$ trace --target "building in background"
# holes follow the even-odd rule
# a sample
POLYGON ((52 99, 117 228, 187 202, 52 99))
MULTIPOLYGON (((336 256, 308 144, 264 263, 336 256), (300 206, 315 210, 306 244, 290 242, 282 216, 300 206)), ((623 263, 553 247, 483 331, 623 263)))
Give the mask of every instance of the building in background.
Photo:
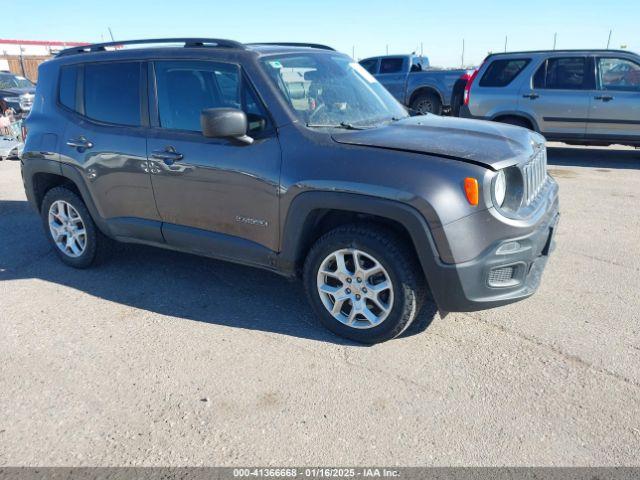
POLYGON ((70 47, 86 45, 85 42, 38 41, 32 40, 24 40, 0 39, 0 71, 5 70, 26 77, 36 83, 38 72, 38 65, 62 50, 70 47))

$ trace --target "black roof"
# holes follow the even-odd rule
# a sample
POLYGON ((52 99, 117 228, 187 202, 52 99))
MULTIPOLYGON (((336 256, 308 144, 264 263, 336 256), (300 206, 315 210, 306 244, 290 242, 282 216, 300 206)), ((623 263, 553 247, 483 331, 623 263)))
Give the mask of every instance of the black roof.
POLYGON ((69 48, 61 51, 55 56, 57 57, 106 51, 110 47, 115 48, 130 45, 166 45, 170 47, 176 47, 171 44, 182 44, 182 48, 213 48, 230 49, 251 50, 263 47, 272 47, 276 48, 280 47, 295 48, 308 48, 335 51, 332 47, 320 44, 310 43, 282 42, 261 42, 245 44, 233 40, 210 38, 163 38, 161 39, 148 39, 117 41, 102 43, 90 44, 69 48))

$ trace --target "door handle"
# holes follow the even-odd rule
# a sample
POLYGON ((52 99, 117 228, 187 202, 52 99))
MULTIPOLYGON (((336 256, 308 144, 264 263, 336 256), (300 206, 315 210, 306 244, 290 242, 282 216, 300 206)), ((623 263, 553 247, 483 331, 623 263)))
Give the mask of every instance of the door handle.
POLYGON ((168 146, 163 150, 156 150, 152 152, 152 158, 156 159, 161 160, 167 165, 171 165, 174 163, 183 159, 183 154, 177 152, 173 146, 168 146))
POLYGON ((608 102, 614 99, 614 97, 609 95, 602 95, 600 96, 595 96, 594 99, 603 101, 604 102, 608 102))
POLYGON ((66 142, 66 145, 80 150, 81 149, 89 149, 93 147, 93 143, 85 138, 85 137, 82 136, 76 139, 71 139, 66 142))
POLYGON ((539 94, 535 93, 528 93, 523 95, 523 98, 528 98, 532 100, 539 98, 539 94))

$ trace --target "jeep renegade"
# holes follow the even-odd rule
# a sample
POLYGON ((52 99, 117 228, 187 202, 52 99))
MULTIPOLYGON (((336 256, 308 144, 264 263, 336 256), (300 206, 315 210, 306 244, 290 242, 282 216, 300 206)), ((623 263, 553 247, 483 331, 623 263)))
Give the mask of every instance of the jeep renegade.
POLYGON ((41 65, 22 161, 22 174, 28 199, 40 214, 46 234, 59 259, 72 267, 86 268, 102 258, 113 240, 158 246, 265 268, 292 278, 302 277, 311 305, 324 325, 337 334, 364 343, 381 342, 400 335, 412 323, 429 295, 442 311, 471 311, 503 305, 531 296, 537 288, 550 251, 558 215, 558 186, 547 174, 545 140, 541 135, 516 126, 430 115, 413 117, 363 68, 347 56, 317 44, 246 44, 220 39, 168 39, 97 44, 69 49, 41 65))

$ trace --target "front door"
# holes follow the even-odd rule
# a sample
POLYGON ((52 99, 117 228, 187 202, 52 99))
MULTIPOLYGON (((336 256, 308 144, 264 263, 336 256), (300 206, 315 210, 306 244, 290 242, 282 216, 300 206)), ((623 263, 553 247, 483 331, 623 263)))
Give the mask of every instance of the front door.
POLYGON ((150 70, 150 92, 157 100, 157 108, 151 107, 152 128, 148 140, 148 157, 152 167, 152 181, 157 206, 163 222, 162 230, 167 243, 182 248, 229 258, 233 258, 242 251, 275 251, 278 245, 278 200, 281 154, 278 140, 267 114, 239 66, 235 64, 190 60, 153 61, 150 70), (241 143, 235 140, 207 138, 202 135, 200 127, 200 113, 204 108, 243 108, 249 119, 249 134, 256 140, 250 145, 241 143))
POLYGON ((640 141, 640 63, 627 58, 607 56, 596 59, 597 90, 592 91, 591 107, 587 131, 587 137, 595 139, 640 141))
POLYGON ((591 58, 583 56, 574 57, 553 57, 544 61, 534 75, 531 83, 524 85, 521 90, 521 98, 519 104, 519 110, 526 112, 537 121, 540 131, 550 138, 558 137, 563 138, 583 138, 586 131, 590 100, 589 91, 593 82, 593 74, 590 70, 591 58))

